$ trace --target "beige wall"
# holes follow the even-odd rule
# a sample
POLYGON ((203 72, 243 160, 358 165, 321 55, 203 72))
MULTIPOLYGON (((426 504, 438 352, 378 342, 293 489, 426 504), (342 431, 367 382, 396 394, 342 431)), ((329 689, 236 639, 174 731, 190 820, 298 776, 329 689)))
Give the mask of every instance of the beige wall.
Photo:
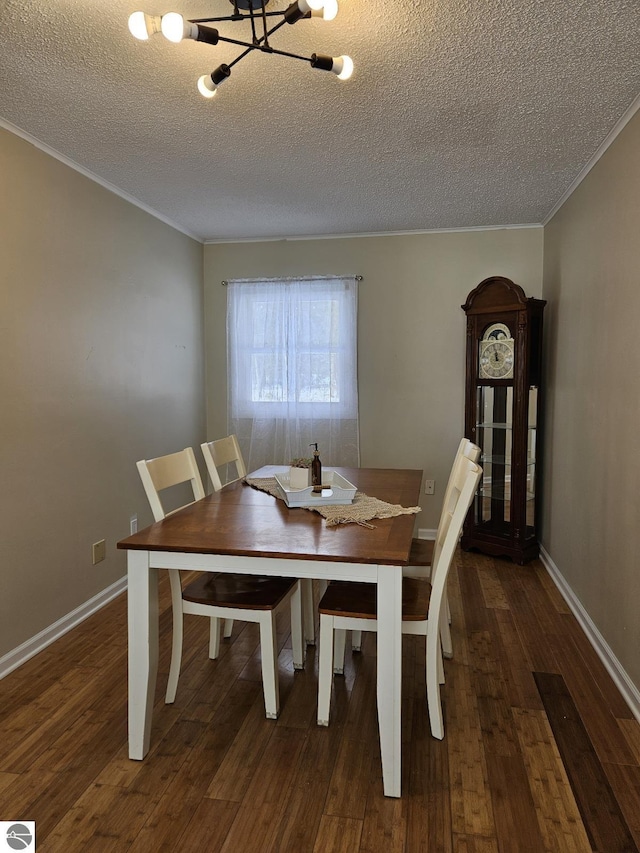
POLYGON ((152 520, 135 467, 136 459, 168 452, 202 440, 204 432, 202 302, 202 247, 10 133, 0 130, 0 456, 0 658, 77 607, 125 574, 125 554, 116 551, 115 542, 129 533, 129 517, 137 512, 143 525, 152 520), (103 537, 107 543, 107 560, 93 567, 90 545, 103 537))
POLYGON ((545 229, 544 297, 548 300, 546 330, 549 398, 547 414, 543 544, 634 683, 640 686, 640 563, 636 540, 640 524, 640 335, 640 114, 638 112, 545 229))
POLYGON ((220 281, 232 278, 321 274, 359 274, 364 277, 359 290, 359 381, 361 460, 363 466, 423 468, 428 479, 436 479, 436 494, 432 497, 422 496, 418 527, 435 528, 453 455, 464 429, 464 367, 465 321, 461 306, 470 291, 486 276, 497 274, 515 279, 530 296, 540 296, 542 284, 542 228, 340 239, 209 245, 205 247, 205 303, 208 436, 214 438, 227 433, 225 326, 226 292, 220 281))

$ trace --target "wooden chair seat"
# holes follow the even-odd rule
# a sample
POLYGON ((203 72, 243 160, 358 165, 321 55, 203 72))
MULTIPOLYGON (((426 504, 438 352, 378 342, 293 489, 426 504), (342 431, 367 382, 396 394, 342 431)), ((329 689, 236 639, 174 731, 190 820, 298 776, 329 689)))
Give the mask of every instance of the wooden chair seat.
POLYGON ((430 567, 432 563, 435 541, 415 538, 413 538, 411 546, 409 562, 410 566, 430 567))
MULTIPOLYGON (((429 579, 435 541, 413 538, 411 546, 409 564, 403 571, 404 577, 429 579)), ((443 632, 443 652, 446 657, 452 657, 450 634, 445 628, 443 632)), ((353 651, 360 651, 362 639, 360 631, 351 631, 351 641, 353 651)), ((447 618, 450 622, 449 612, 447 603, 447 618)))
POLYGON ((182 599, 196 603, 241 609, 266 610, 275 609, 293 589, 297 579, 218 573, 200 575, 193 581, 185 586, 182 592, 182 599))
MULTIPOLYGON (((377 620, 377 593, 375 584, 343 582, 331 582, 327 588, 319 604, 319 613, 334 616, 350 615, 350 617, 377 620)), ((425 621, 428 617, 428 613, 431 589, 430 583, 426 580, 415 578, 403 578, 402 595, 402 621, 425 621)))

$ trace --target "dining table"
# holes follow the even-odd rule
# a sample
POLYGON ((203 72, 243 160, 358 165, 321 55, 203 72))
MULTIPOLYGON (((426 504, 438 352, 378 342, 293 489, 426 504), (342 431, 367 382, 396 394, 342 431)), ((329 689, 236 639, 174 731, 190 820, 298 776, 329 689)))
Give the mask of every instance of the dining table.
MULTIPOLYGON (((416 514, 403 514, 387 518, 374 518, 365 525, 356 523, 329 524, 318 512, 300 507, 291 507, 283 500, 239 480, 118 542, 118 547, 127 551, 128 593, 128 734, 130 759, 142 760, 150 749, 159 642, 158 570, 167 569, 206 572, 224 572, 338 581, 365 582, 377 585, 378 616, 377 639, 377 702, 384 795, 391 797, 401 797, 402 569, 408 562, 416 514)), ((360 492, 397 506, 415 507, 419 499, 422 476, 421 470, 335 467, 360 492)), ((251 473, 247 479, 271 476, 274 471, 289 469, 269 466, 251 473)))

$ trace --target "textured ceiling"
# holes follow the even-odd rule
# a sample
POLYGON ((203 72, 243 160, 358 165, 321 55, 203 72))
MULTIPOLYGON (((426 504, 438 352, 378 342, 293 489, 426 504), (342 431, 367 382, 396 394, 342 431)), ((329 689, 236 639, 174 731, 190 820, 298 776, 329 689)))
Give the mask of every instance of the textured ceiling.
MULTIPOLYGON (((345 82, 296 60, 254 53, 238 64, 212 101, 203 100, 194 86, 198 76, 235 57, 240 49, 227 45, 210 46, 190 41, 175 46, 158 35, 144 43, 133 40, 127 29, 128 14, 139 8, 158 14, 174 9, 189 18, 230 14, 228 0, 174 0, 166 6, 158 0, 0 0, 0 118, 199 239, 211 240, 399 232, 543 222, 640 95, 640 2, 631 0, 342 0, 335 21, 305 20, 283 28, 270 40, 273 47, 299 53, 350 54, 356 66, 352 79, 345 82)), ((247 39, 245 24, 218 24, 222 34, 247 39)), ((271 0, 270 9, 284 9, 288 0, 271 0)))

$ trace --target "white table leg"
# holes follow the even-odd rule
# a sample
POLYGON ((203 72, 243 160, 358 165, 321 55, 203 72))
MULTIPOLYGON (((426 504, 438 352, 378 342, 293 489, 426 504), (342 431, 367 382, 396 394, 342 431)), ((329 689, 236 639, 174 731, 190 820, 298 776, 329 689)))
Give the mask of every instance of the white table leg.
POLYGON ((128 651, 129 671, 128 675, 129 733, 129 758, 142 760, 149 749, 158 660, 158 571, 149 569, 149 551, 128 550, 128 651))
POLYGON ((315 645, 316 641, 315 634, 315 619, 316 615, 313 590, 313 580, 309 578, 301 579, 303 615, 304 637, 306 645, 315 645))
POLYGON ((401 690, 402 678, 401 669, 402 655, 402 575, 400 567, 386 566, 378 566, 378 604, 377 696, 384 794, 390 797, 401 797, 401 690))

